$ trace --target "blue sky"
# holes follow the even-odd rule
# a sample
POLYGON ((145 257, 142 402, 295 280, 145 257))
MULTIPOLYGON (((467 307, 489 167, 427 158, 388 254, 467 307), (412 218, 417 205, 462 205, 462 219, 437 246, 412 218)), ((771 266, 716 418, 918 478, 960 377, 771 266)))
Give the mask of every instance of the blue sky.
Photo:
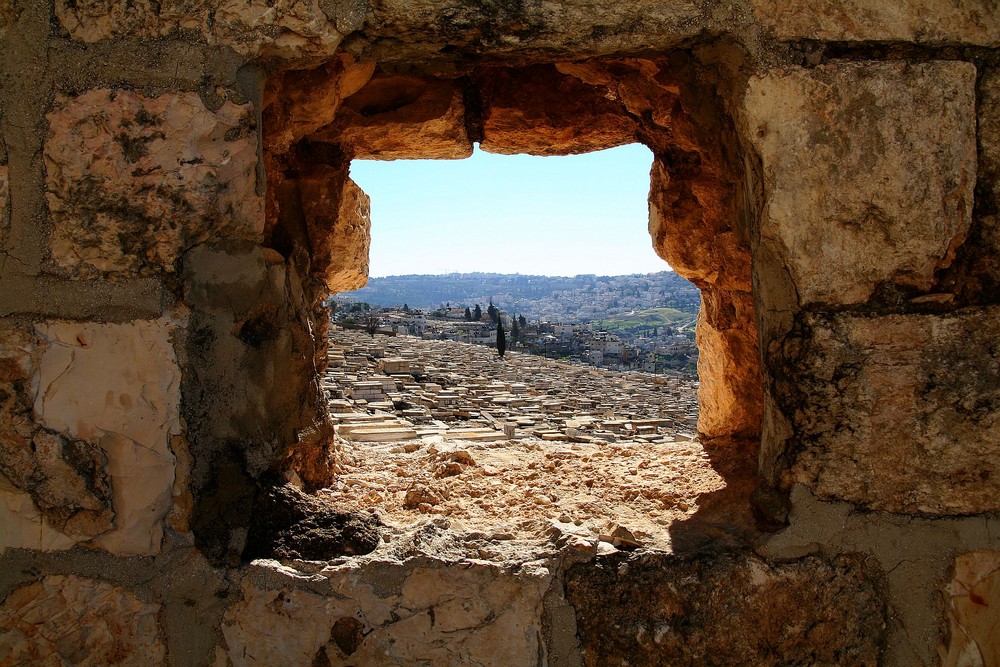
POLYGON ((490 155, 479 150, 468 160, 443 160, 353 161, 350 175, 371 197, 372 233, 370 275, 433 274, 474 271, 550 275, 602 274, 615 275, 669 270, 669 266, 654 254, 647 231, 647 200, 652 153, 643 146, 636 144, 583 155, 556 157, 490 155))

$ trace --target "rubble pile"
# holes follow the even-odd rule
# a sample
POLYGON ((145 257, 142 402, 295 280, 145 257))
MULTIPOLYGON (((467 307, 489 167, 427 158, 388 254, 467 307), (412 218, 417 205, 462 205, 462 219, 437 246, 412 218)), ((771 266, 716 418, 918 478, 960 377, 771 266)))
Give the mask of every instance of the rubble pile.
MULTIPOLYGON (((335 486, 320 493, 335 503, 359 509, 377 509, 386 524, 404 528, 446 517, 452 530, 478 531, 495 540, 547 540, 556 521, 565 529, 619 548, 646 546, 670 549, 670 526, 698 510, 698 496, 726 486, 696 437, 697 383, 644 373, 620 373, 513 352, 501 361, 495 351, 475 345, 402 336, 370 336, 364 332, 334 327, 323 384, 338 437, 340 469, 335 486)), ((486 546, 477 556, 487 558, 496 555, 486 546)))

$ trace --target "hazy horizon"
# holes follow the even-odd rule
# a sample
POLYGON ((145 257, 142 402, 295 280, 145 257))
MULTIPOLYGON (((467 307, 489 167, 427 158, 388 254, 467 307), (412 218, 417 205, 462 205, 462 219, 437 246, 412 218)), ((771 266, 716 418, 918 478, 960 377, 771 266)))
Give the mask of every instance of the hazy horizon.
POLYGON ((398 278, 427 276, 472 275, 480 274, 485 275, 519 276, 524 277, 574 278, 587 276, 600 277, 647 276, 662 273, 672 273, 676 272, 668 265, 664 265, 667 267, 658 271, 638 272, 615 274, 578 273, 565 275, 561 274, 547 274, 512 272, 482 271, 454 271, 427 273, 392 274, 377 276, 370 275, 369 278, 398 278))
POLYGON ((648 233, 648 190, 652 153, 643 145, 635 144, 581 155, 550 157, 494 155, 477 150, 471 158, 460 160, 353 161, 350 175, 371 198, 372 225, 369 276, 434 275, 475 272, 568 277, 579 275, 619 276, 670 271, 670 267, 654 253, 648 233))

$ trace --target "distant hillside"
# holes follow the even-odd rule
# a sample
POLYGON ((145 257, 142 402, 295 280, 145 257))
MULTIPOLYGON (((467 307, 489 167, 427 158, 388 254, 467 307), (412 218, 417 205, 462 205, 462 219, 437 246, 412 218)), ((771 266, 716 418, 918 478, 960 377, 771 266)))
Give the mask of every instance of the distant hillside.
POLYGON ((601 328, 611 331, 636 331, 656 327, 671 326, 691 322, 694 314, 673 308, 654 308, 618 314, 597 320, 596 324, 601 328))
POLYGON ((567 322, 588 322, 623 313, 654 308, 671 308, 686 314, 696 314, 701 300, 697 288, 673 272, 664 272, 623 276, 582 275, 571 277, 556 277, 513 274, 473 273, 438 275, 412 275, 371 278, 366 288, 337 295, 338 300, 356 300, 383 307, 407 305, 412 308, 432 310, 449 304, 453 307, 474 307, 478 302, 484 310, 490 301, 503 310, 520 314, 531 320, 567 322))

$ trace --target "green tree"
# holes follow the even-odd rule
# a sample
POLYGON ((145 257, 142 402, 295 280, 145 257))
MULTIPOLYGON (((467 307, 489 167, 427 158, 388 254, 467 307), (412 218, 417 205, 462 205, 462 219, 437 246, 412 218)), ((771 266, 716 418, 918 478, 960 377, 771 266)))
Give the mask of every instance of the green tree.
POLYGON ((516 344, 518 342, 520 335, 517 317, 511 317, 512 324, 511 339, 512 344, 516 344))
POLYGON ((499 320, 499 311, 494 305, 491 300, 487 311, 491 321, 493 324, 497 324, 499 320))
POLYGON ((498 321, 497 332, 497 348, 500 358, 503 359, 506 349, 506 336, 504 330, 502 321, 498 321))
POLYGON ((522 331, 526 328, 527 324, 525 317, 524 318, 523 314, 518 316, 518 320, 520 327, 522 331))
POLYGON ((473 320, 473 316, 472 312, 469 307, 466 307, 465 310, 464 316, 466 321, 471 321, 473 320))
POLYGON ((480 304, 475 304, 475 308, 474 310, 472 319, 479 322, 482 318, 482 310, 480 304))

